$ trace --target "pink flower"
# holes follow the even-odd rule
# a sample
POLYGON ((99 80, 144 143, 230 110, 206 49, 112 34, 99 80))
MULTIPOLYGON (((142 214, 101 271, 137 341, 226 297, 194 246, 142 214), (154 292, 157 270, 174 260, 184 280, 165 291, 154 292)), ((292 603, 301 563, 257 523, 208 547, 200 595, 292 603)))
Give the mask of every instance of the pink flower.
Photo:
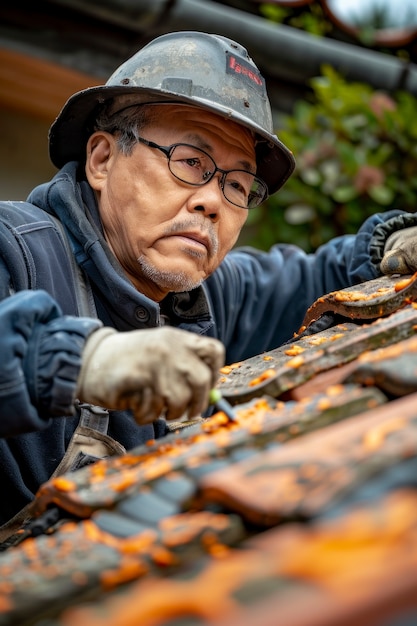
POLYGON ((385 111, 392 111, 396 110, 397 106, 394 100, 384 92, 375 92, 370 99, 369 105, 371 110, 379 120, 382 116, 385 111))
POLYGON ((385 179, 385 174, 381 169, 374 166, 369 165, 365 165, 360 167, 355 177, 354 182, 355 189, 360 193, 364 193, 368 191, 372 187, 383 184, 385 179))

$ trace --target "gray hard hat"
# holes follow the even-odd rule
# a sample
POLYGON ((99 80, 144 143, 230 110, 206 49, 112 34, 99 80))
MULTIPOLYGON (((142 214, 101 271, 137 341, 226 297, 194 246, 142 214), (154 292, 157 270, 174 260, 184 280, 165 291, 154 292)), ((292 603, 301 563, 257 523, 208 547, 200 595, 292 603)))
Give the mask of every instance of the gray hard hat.
POLYGON ((192 105, 229 119, 253 131, 256 137, 257 174, 267 185, 270 194, 278 190, 292 173, 295 163, 291 152, 274 134, 271 111, 264 79, 243 46, 225 37, 201 32, 184 31, 160 36, 146 45, 117 69, 104 85, 88 88, 73 95, 66 103, 51 127, 49 134, 49 148, 51 161, 59 168, 71 160, 84 161, 87 139, 93 130, 95 116, 100 105, 108 104, 112 113, 136 104, 173 102, 192 105))

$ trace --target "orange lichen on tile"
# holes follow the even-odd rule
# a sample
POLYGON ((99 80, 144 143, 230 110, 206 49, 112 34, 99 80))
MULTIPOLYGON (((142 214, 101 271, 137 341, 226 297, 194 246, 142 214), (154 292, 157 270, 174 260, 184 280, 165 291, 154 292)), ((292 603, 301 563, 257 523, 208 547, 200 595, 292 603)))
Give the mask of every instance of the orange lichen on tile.
POLYGON ((374 450, 380 448, 383 444, 387 435, 394 432, 401 430, 406 426, 406 420, 400 417, 391 420, 380 425, 376 426, 366 433, 363 438, 363 445, 368 450, 374 450))
POLYGON ((271 368, 270 368, 261 373, 259 376, 249 381, 248 386, 255 386, 275 376, 276 374, 276 370, 271 368))
MULTIPOLYGON (((335 301, 340 302, 348 302, 369 301, 388 293, 391 291, 390 287, 380 287, 375 292, 368 294, 358 290, 344 290, 332 292, 332 295, 335 301)), ((400 291, 409 285, 417 275, 417 273, 411 278, 402 280, 394 285, 394 291, 400 291)))
POLYGON ((117 569, 111 570, 105 570, 100 573, 100 582, 103 589, 108 591, 124 583, 132 581, 137 579, 148 573, 149 568, 141 560, 125 559, 117 569))
POLYGON ((328 410, 331 406, 331 400, 330 402, 329 398, 320 398, 317 403, 317 408, 321 411, 323 411, 328 410))
POLYGON ((55 487, 58 491, 66 492, 70 492, 75 490, 76 488, 76 484, 71 480, 65 477, 58 477, 53 479, 53 483, 55 487))
POLYGON ((371 351, 364 352, 356 359, 361 363, 369 363, 376 362, 387 359, 393 359, 402 355, 406 352, 408 353, 417 352, 417 339, 413 337, 401 342, 371 351))
POLYGON ((306 349, 298 345, 293 345, 295 346, 292 346, 288 349, 283 352, 288 356, 296 356, 304 352, 305 350, 306 349))
POLYGON ((353 595, 369 594, 372 588, 376 590, 381 588, 381 583, 386 577, 387 564, 394 558, 395 569, 408 562, 408 566, 412 568, 412 559, 406 554, 414 554, 417 546, 415 527, 415 513, 417 502, 416 495, 405 490, 387 496, 383 505, 379 504, 377 515, 374 508, 353 511, 338 520, 327 523, 294 536, 281 550, 279 568, 280 572, 296 579, 315 581, 346 598, 353 595))
MULTIPOLYGON (((258 554, 249 550, 236 552, 232 550, 227 552, 229 558, 214 558, 209 561, 204 569, 195 576, 183 579, 147 577, 134 583, 128 591, 130 597, 135 600, 130 602, 125 594, 111 596, 105 604, 105 609, 96 613, 87 606, 69 607, 60 618, 62 626, 77 624, 81 626, 136 626, 140 624, 155 626, 176 621, 180 622, 185 615, 187 621, 193 620, 197 623, 208 623, 229 618, 239 610, 239 602, 233 592, 246 580, 245 573, 249 572, 258 580, 264 576, 265 559, 260 559, 258 554)), ((214 553, 224 556, 224 547, 213 543, 214 553)))
POLYGON ((37 542, 33 538, 29 538, 22 544, 22 548, 29 561, 36 561, 39 555, 37 542))
POLYGON ((417 273, 414 274, 414 275, 408 278, 406 278, 402 279, 395 283, 394 288, 395 291, 397 292, 402 290, 409 286, 415 279, 417 277, 417 273))
MULTIPOLYGON (((254 401, 249 407, 242 409, 236 408, 236 414, 239 419, 243 421, 247 421, 254 420, 260 421, 263 417, 266 411, 269 411, 271 408, 268 402, 265 398, 259 398, 254 401)), ((275 409, 279 409, 284 407, 284 403, 281 401, 277 401, 275 409)))
POLYGON ((218 371, 222 374, 229 374, 234 370, 239 368, 242 364, 242 362, 237 362, 227 365, 224 366, 218 371))
POLYGON ((233 422, 229 422, 230 426, 217 429, 213 434, 212 439, 217 446, 221 449, 227 447, 230 443, 230 431, 238 426, 233 422))
POLYGON ((106 533, 98 528, 96 524, 90 520, 86 520, 88 521, 83 522, 83 528, 85 535, 88 539, 90 541, 94 543, 102 543, 113 546, 117 545, 116 541, 113 536, 106 533))
POLYGON ((206 542, 204 536, 202 539, 202 546, 205 552, 212 557, 216 559, 224 558, 226 556, 230 553, 230 547, 217 539, 214 541, 206 542))
POLYGON ((0 590, 0 614, 3 613, 7 613, 13 610, 14 606, 14 605, 11 599, 8 595, 4 595, 3 591, 0 590))
POLYGON ((329 341, 329 337, 318 337, 310 339, 309 339, 308 343, 311 345, 315 346, 316 345, 320 345, 328 341, 329 341))
POLYGON ((294 369, 298 368, 304 364, 305 362, 304 358, 300 355, 299 355, 297 356, 296 356, 289 361, 288 361, 286 365, 291 368, 295 368, 294 369))
POLYGON ((210 418, 201 424, 202 430, 206 433, 213 432, 219 428, 228 424, 229 420, 225 413, 221 411, 219 411, 210 418))
MULTIPOLYGON (((145 469, 146 480, 150 481, 155 479, 166 474, 172 470, 172 463, 167 459, 155 459, 152 464, 149 464, 145 469)), ((178 450, 178 456, 180 453, 178 450)))
POLYGON ((162 534, 162 542, 167 548, 174 549, 191 543, 197 539, 205 546, 215 541, 219 541, 218 533, 224 531, 229 527, 230 521, 227 515, 223 514, 218 514, 206 511, 199 511, 192 513, 188 512, 175 515, 165 518, 159 522, 159 529, 162 534))
POLYGON ((368 296, 360 291, 355 291, 339 291, 333 293, 334 300, 340 302, 353 302, 366 300, 371 298, 373 296, 368 296))
POLYGON ((149 552, 150 547, 154 545, 157 540, 157 534, 156 530, 152 529, 146 529, 138 534, 120 541, 119 546, 120 551, 125 555, 143 553, 149 552))
POLYGON ((155 545, 151 551, 151 555, 153 563, 159 567, 165 568, 174 566, 179 564, 179 558, 172 552, 165 547, 155 545))
POLYGON ((92 483, 96 482, 100 482, 105 477, 107 473, 107 468, 108 470, 106 463, 102 461, 97 461, 96 463, 92 464, 90 468, 89 469, 91 475, 90 479, 92 483))
POLYGON ((345 387, 341 384, 337 384, 333 385, 330 385, 330 386, 326 388, 326 394, 330 397, 334 397, 339 395, 343 393, 345 389, 345 387))
POLYGON ((126 491, 130 487, 134 486, 137 482, 137 476, 136 472, 132 471, 130 472, 125 470, 125 472, 118 478, 117 482, 111 485, 112 489, 117 492, 122 491, 126 491))

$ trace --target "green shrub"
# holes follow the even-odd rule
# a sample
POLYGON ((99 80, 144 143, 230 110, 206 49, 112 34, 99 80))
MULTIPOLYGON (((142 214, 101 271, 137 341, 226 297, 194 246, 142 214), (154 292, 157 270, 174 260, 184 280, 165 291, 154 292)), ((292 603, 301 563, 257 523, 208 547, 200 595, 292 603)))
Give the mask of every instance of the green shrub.
POLYGON ((260 208, 249 214, 249 218, 239 243, 247 244, 266 249, 276 242, 296 243, 308 251, 312 251, 329 239, 340 234, 356 232, 366 217, 374 213, 396 208, 414 212, 417 208, 417 100, 409 92, 399 92, 394 96, 374 89, 367 84, 349 83, 332 67, 324 66, 321 75, 310 82, 313 92, 311 101, 304 100, 297 103, 292 114, 283 118, 278 133, 281 140, 293 151, 297 161, 296 171, 280 192, 271 198, 260 208))

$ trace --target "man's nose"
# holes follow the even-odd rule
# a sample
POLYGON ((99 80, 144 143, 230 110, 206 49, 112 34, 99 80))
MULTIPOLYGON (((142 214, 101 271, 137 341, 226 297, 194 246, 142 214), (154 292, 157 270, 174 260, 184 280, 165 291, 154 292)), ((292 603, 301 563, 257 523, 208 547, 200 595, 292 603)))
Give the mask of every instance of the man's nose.
POLYGON ((216 175, 205 184, 195 188, 195 192, 193 194, 191 204, 191 209, 194 211, 204 212, 205 215, 215 222, 220 218, 221 212, 224 208, 226 201, 221 187, 222 183, 222 174, 216 171, 216 175))

